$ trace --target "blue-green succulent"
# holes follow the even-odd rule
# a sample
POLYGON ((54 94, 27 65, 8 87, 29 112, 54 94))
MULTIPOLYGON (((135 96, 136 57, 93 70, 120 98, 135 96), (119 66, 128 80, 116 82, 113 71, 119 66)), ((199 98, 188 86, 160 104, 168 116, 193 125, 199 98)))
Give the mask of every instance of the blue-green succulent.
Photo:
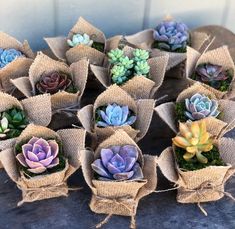
POLYGON ((146 61, 139 61, 141 62, 137 62, 134 68, 135 70, 135 75, 141 75, 145 76, 149 73, 150 69, 150 67, 146 61))
POLYGON ((109 61, 111 64, 116 64, 120 63, 121 59, 124 58, 124 54, 123 50, 116 48, 118 49, 114 49, 112 50, 108 53, 109 61))
POLYGON ((136 49, 133 51, 134 61, 136 62, 143 61, 147 61, 147 60, 149 57, 149 52, 145 50, 140 49, 136 49))
POLYGON ((0 48, 0 68, 2 68, 6 66, 8 64, 20 57, 24 56, 21 52, 17 50, 12 48, 10 49, 4 49, 0 48))
POLYGON ((90 39, 90 36, 85 33, 83 35, 78 33, 73 35, 71 40, 69 39, 68 38, 67 42, 70 47, 74 47, 78 45, 92 46, 93 42, 94 41, 90 39))

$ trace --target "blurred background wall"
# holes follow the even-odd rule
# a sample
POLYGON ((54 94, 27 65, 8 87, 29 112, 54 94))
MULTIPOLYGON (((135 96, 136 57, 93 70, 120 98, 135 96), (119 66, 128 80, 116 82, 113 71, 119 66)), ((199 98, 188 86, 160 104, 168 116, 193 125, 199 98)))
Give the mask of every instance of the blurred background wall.
POLYGON ((35 51, 47 47, 42 38, 60 35, 66 35, 70 29, 75 23, 80 15, 82 16, 100 29, 103 30, 107 37, 117 34, 131 34, 147 28, 154 27, 165 15, 170 14, 177 20, 185 22, 191 28, 207 25, 222 25, 230 29, 235 31, 234 15, 235 9, 235 0, 142 0, 0 0, 0 30, 4 31, 16 37, 21 41, 27 39, 35 51))

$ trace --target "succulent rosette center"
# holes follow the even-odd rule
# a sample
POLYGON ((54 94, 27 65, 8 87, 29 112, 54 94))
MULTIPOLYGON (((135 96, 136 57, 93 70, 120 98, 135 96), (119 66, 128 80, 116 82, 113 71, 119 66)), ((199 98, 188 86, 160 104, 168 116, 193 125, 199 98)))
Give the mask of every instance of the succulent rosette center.
POLYGON ((17 59, 17 58, 25 56, 21 53, 21 52, 17 50, 12 48, 10 49, 4 49, 0 48, 0 68, 2 68, 6 66, 8 64, 12 62, 17 59))
POLYGON ((69 75, 65 73, 56 71, 46 74, 44 74, 42 75, 40 80, 36 83, 36 89, 39 94, 50 93, 50 94, 54 94, 60 91, 69 91, 74 88, 72 81, 69 75))
POLYGON ((193 121, 195 120, 199 120, 208 117, 217 117, 220 113, 220 111, 218 111, 218 103, 217 101, 206 96, 204 94, 196 93, 190 98, 185 99, 185 105, 186 109, 185 114, 186 117, 193 121))
POLYGON ((118 126, 132 125, 136 120, 136 116, 132 114, 133 113, 129 110, 128 106, 122 106, 118 105, 115 103, 111 104, 110 104, 106 107, 101 108, 97 109, 97 126, 99 127, 118 126))
POLYGON ((139 164, 137 161, 138 157, 138 151, 136 147, 131 145, 125 145, 123 146, 113 146, 109 148, 103 149, 101 151, 101 158, 94 161, 91 166, 94 171, 100 176, 99 179, 102 180, 124 180, 143 179, 143 174, 139 164))
POLYGON ((39 174, 44 172, 48 169, 50 169, 58 165, 60 161, 58 156, 59 152, 59 147, 58 143, 54 140, 46 140, 42 138, 32 137, 26 144, 22 145, 22 153, 18 153, 16 157, 19 162, 23 167, 27 168, 27 172, 28 171, 35 174, 39 174))

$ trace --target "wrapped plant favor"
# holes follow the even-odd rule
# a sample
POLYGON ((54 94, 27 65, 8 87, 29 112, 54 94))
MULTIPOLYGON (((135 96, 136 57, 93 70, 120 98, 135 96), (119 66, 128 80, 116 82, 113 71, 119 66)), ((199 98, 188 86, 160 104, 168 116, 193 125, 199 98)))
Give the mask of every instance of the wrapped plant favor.
POLYGON ((178 122, 183 122, 203 120, 206 122, 207 128, 210 133, 215 136, 219 135, 223 136, 225 132, 227 132, 235 127, 235 103, 234 101, 222 99, 215 93, 203 84, 198 82, 183 91, 177 96, 176 102, 170 102, 162 104, 156 107, 155 110, 162 120, 176 133, 178 132, 178 122))
POLYGON ((225 138, 214 139, 207 131, 205 121, 201 120, 185 124, 181 123, 179 132, 175 138, 173 138, 173 146, 164 150, 158 163, 162 172, 169 180, 177 185, 178 192, 177 195, 177 201, 181 203, 197 203, 203 213, 207 215, 206 211, 201 207, 200 203, 219 200, 225 195, 234 199, 230 193, 225 192, 224 187, 227 180, 235 173, 235 159, 233 149, 235 146, 235 139, 225 138))
POLYGON ((109 63, 110 63, 109 67, 103 67, 91 65, 91 70, 100 82, 106 88, 113 84, 119 85, 123 90, 127 91, 130 95, 136 99, 146 99, 153 98, 155 93, 162 84, 163 82, 167 64, 168 60, 168 56, 166 55, 160 57, 150 58, 148 51, 141 49, 134 49, 130 47, 126 46, 122 50, 117 48, 112 50, 108 53, 109 63))
POLYGON ((134 141, 129 137, 125 131, 121 130, 117 130, 115 133, 101 143, 96 149, 94 153, 88 150, 81 153, 81 162, 83 174, 86 181, 92 191, 92 196, 90 204, 90 207, 93 212, 100 214, 108 214, 105 220, 96 226, 98 228, 105 224, 112 215, 131 216, 131 228, 135 228, 135 217, 139 200, 155 190, 157 183, 156 164, 154 156, 147 155, 143 155, 140 149, 134 141))
POLYGON ((26 97, 30 98, 37 95, 48 93, 51 95, 52 109, 54 111, 65 108, 76 107, 80 107, 80 100, 84 92, 87 80, 88 72, 88 60, 84 59, 72 64, 70 67, 60 61, 56 61, 43 54, 39 52, 29 70, 28 77, 21 77, 11 81, 26 97))
POLYGON ((26 202, 33 202, 39 200, 63 196, 67 196, 69 189, 67 185, 67 179, 72 174, 80 167, 80 163, 78 159, 80 150, 84 149, 85 141, 85 131, 81 129, 66 129, 55 132, 52 130, 45 127, 33 125, 31 124, 22 132, 13 146, 0 152, 0 160, 10 178, 16 183, 18 188, 22 190, 22 200, 17 204, 19 206, 26 202))
POLYGON ((113 85, 108 88, 102 93, 98 96, 93 105, 88 105, 79 110, 77 115, 81 123, 88 133, 89 133, 96 137, 99 142, 111 135, 114 131, 118 129, 122 129, 126 131, 135 141, 138 141, 144 137, 150 125, 152 117, 154 104, 154 100, 146 99, 136 101, 128 94, 117 85, 113 85))
POLYGON ((198 81, 202 83, 206 87, 214 93, 218 98, 229 99, 235 99, 235 80, 234 76, 235 72, 235 68, 233 60, 230 54, 227 46, 222 46, 222 47, 202 53, 202 54, 192 48, 188 48, 187 55, 186 76, 190 84, 192 84, 198 81))
MULTIPOLYGON (((15 142, 17 138, 21 133, 25 129, 29 123, 31 123, 44 126, 48 126, 51 121, 52 114, 51 107, 51 99, 48 94, 42 95, 37 96, 19 101, 14 97, 6 93, 0 92, 0 150, 6 149, 12 146, 15 142)), ((0 167, 2 167, 1 162, 0 167)))
POLYGON ((19 41, 7 34, 3 32, 0 32, 0 90, 6 92, 10 93, 14 88, 14 87, 10 81, 10 79, 15 79, 19 77, 28 73, 29 68, 33 61, 34 55, 34 54, 29 45, 27 41, 24 41, 22 45, 19 41))
MULTIPOLYGON (((168 70, 174 67, 183 62, 186 58, 186 47, 188 46, 192 47, 197 50, 203 50, 207 42, 208 44, 209 36, 204 33, 194 32, 190 32, 186 24, 182 22, 177 22, 171 18, 164 20, 157 25, 155 29, 148 29, 129 36, 125 36, 124 40, 132 45, 134 45, 139 48, 150 50, 150 57, 157 57, 165 55, 169 55, 168 64, 166 70, 168 70)), ((116 36, 109 39, 108 44, 109 47, 113 48, 120 43, 121 40, 123 39, 122 36, 116 36)))
POLYGON ((89 23, 81 17, 80 17, 77 22, 74 26, 69 33, 67 37, 63 37, 45 38, 45 40, 49 46, 55 56, 60 60, 65 61, 71 64, 85 58, 89 59, 90 63, 97 65, 102 65, 105 58, 105 54, 104 54, 106 43, 106 39, 104 33, 89 23))

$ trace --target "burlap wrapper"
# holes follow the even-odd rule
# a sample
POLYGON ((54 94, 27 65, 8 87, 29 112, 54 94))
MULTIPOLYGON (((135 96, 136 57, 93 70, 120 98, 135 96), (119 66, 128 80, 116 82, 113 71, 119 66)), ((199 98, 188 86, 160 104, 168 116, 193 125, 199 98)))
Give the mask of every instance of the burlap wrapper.
POLYGON ((0 90, 6 92, 11 92, 14 88, 14 87, 10 81, 10 79, 15 79, 22 76, 27 74, 31 64, 32 64, 34 56, 34 54, 26 40, 22 43, 17 40, 13 37, 5 33, 0 31, 0 48, 5 49, 13 48, 21 52, 26 56, 18 58, 5 66, 5 67, 0 69, 0 90))
MULTIPOLYGON (((12 108, 18 108, 24 111, 30 123, 36 124, 37 125, 48 126, 50 122, 52 117, 51 104, 51 99, 49 95, 48 94, 42 95, 37 96, 25 99, 21 101, 18 100, 14 97, 8 94, 1 92, 0 93, 0 112, 3 112, 8 110, 12 108)), ((13 139, 1 140, 0 143, 0 150, 3 150, 13 146, 17 138, 11 138, 13 139)), ((2 165, 0 161, 0 168, 2 168, 2 165)))
POLYGON ((163 151, 162 155, 157 162, 162 172, 167 179, 175 183, 178 187, 177 197, 177 201, 181 203, 199 203, 204 202, 215 201, 220 199, 225 196, 232 196, 228 193, 224 191, 226 182, 235 172, 235 160, 234 151, 235 143, 234 139, 228 138, 220 138, 216 145, 217 145, 221 156, 223 160, 227 165, 225 166, 209 166, 203 169, 192 171, 184 171, 179 168, 176 162, 173 148, 169 147, 163 151))
MULTIPOLYGON (((235 102, 230 100, 220 99, 220 95, 219 97, 218 94, 214 94, 210 89, 203 84, 198 82, 190 87, 182 91, 178 96, 176 102, 184 102, 186 98, 190 98, 192 96, 197 93, 203 94, 209 97, 209 98, 217 100, 219 105, 218 110, 222 113, 216 118, 212 117, 208 117, 204 119, 206 123, 207 129, 213 136, 221 137, 227 132, 231 130, 235 127, 235 102)), ((164 122, 176 133, 178 132, 175 104, 174 102, 168 102, 155 107, 155 111, 164 122)))
POLYGON ((206 84, 204 84, 204 86, 214 93, 218 98, 229 99, 234 99, 235 97, 235 67, 234 63, 227 46, 222 46, 222 47, 201 53, 194 49, 189 47, 187 49, 186 73, 186 77, 189 83, 189 84, 193 84, 197 82, 191 78, 196 69, 198 65, 202 64, 207 63, 218 65, 221 65, 223 68, 223 70, 230 70, 230 68, 233 72, 233 79, 231 83, 228 91, 224 92, 222 92, 218 90, 213 88, 206 84))
MULTIPOLYGON (((156 164, 154 156, 146 155, 142 155, 141 151, 134 141, 129 137, 125 131, 121 130, 117 130, 114 134, 100 144, 94 153, 90 151, 85 151, 81 153, 81 159, 82 169, 85 180, 92 191, 92 196, 90 204, 90 207, 92 211, 99 214, 118 215, 128 216, 135 217, 138 205, 139 200, 145 196, 149 194, 155 190, 157 183, 156 164), (139 152, 139 156, 138 161, 141 165, 144 176, 144 180, 122 181, 103 181, 94 179, 94 173, 91 166, 95 159, 99 158, 101 149, 113 146, 114 145, 132 145, 136 146, 139 152)), ((134 218, 132 218, 132 227, 134 223, 134 218)))
POLYGON ((154 100, 148 99, 138 100, 136 101, 128 94, 122 89, 116 85, 112 85, 99 95, 93 105, 88 105, 79 110, 77 114, 79 120, 88 133, 95 135, 97 137, 97 141, 100 142, 110 136, 114 131, 118 129, 122 129, 126 131, 130 137, 134 139, 137 142, 145 136, 147 132, 151 122, 153 113, 154 100), (121 105, 127 105, 135 114, 137 118, 136 122, 131 126, 129 125, 117 127, 109 127, 101 128, 96 126, 95 121, 95 115, 96 109, 102 106, 105 106, 114 103, 121 105))
MULTIPOLYGON (((144 76, 135 76, 122 85, 120 87, 127 92, 135 99, 148 99, 153 98, 156 92, 162 84, 164 79, 165 74, 169 57, 168 55, 164 55, 162 56, 156 57, 148 59, 148 63, 150 67, 149 78, 148 78, 144 76)), ((104 67, 92 65, 90 65, 91 69, 91 70, 100 83, 106 88, 112 85, 110 69, 110 65, 109 67, 104 67)), ((125 55, 126 55, 130 58, 134 57, 132 53, 135 49, 133 48, 126 46, 123 49, 125 55)))
POLYGON ((14 146, 0 152, 0 159, 7 173, 12 180, 17 184, 18 188, 22 190, 22 200, 18 204, 19 206, 26 202, 33 202, 37 200, 47 199, 62 196, 67 196, 69 189, 66 182, 69 176, 75 172, 80 166, 79 157, 80 152, 85 146, 85 131, 82 129, 66 129, 55 132, 52 130, 45 127, 33 125, 29 125, 22 133, 18 139, 17 138, 16 144, 20 142, 29 140, 32 136, 39 137, 57 139, 61 141, 63 146, 63 152, 65 156, 66 160, 66 167, 61 171, 57 172, 47 175, 39 175, 34 177, 28 178, 23 172, 18 170, 18 163, 15 157, 14 146))
POLYGON ((70 48, 68 44, 67 43, 67 39, 72 39, 72 35, 79 33, 83 35, 85 33, 89 35, 91 39, 95 42, 103 43, 105 47, 106 41, 106 40, 105 36, 103 32, 92 25, 84 19, 80 17, 77 22, 70 31, 67 37, 60 37, 44 38, 54 55, 59 59, 63 61, 67 61, 70 65, 71 64, 80 60, 84 58, 88 58, 90 62, 91 63, 97 65, 103 65, 104 57, 105 59, 105 54, 91 47, 83 45, 78 45, 75 47, 70 48))
MULTIPOLYGON (((152 48, 152 45, 154 41, 153 34, 154 30, 152 29, 148 29, 143 31, 142 31, 132 35, 124 37, 126 41, 138 48, 149 50, 150 50, 151 54, 151 57, 158 57, 166 55, 170 55, 169 56, 168 64, 166 70, 168 70, 183 62, 186 58, 186 53, 183 53, 169 52, 154 48, 152 48)), ((211 39, 210 36, 205 33, 197 32, 191 32, 190 35, 191 42, 190 46, 194 49, 199 51, 204 49, 211 39)), ((110 38, 107 43, 107 50, 117 48, 120 42, 123 37, 121 36, 117 36, 110 38)))
POLYGON ((74 86, 78 89, 78 93, 69 93, 65 91, 58 92, 55 94, 51 95, 52 110, 54 111, 65 108, 72 107, 79 107, 81 98, 84 92, 87 81, 88 74, 88 70, 89 60, 83 59, 69 66, 64 63, 52 59, 40 52, 39 52, 29 70, 29 77, 21 77, 11 81, 25 96, 29 98, 35 96, 36 92, 35 88, 35 84, 41 79, 42 74, 46 74, 55 71, 60 71, 70 75, 74 84, 74 86))

